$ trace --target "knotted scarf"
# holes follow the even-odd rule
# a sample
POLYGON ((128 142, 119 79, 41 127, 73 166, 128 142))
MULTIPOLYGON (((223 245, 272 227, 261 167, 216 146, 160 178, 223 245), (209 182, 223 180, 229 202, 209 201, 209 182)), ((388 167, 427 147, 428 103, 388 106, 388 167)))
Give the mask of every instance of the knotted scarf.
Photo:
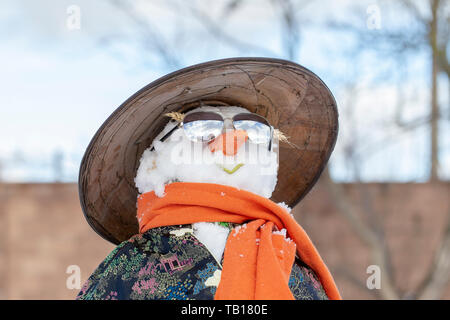
POLYGON ((225 247, 221 279, 215 295, 215 300, 262 300, 293 299, 288 283, 296 252, 299 256, 317 275, 329 299, 341 299, 339 292, 329 271, 305 231, 285 209, 268 199, 250 192, 219 184, 174 182, 166 186, 164 197, 157 197, 153 191, 139 195, 137 215, 140 234, 155 227, 189 224, 200 222, 227 222, 243 224, 230 232, 225 247), (287 229, 287 239, 281 230, 287 229))

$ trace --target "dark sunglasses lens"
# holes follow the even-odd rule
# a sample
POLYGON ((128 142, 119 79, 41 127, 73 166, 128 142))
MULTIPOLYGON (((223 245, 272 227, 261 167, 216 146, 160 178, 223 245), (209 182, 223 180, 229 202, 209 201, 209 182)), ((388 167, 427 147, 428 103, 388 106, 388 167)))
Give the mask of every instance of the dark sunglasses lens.
POLYGON ((223 126, 223 121, 215 120, 197 120, 195 121, 191 121, 183 124, 184 131, 186 135, 190 140, 195 141, 210 141, 212 140, 221 134, 223 126))
POLYGON ((267 125, 260 122, 255 121, 251 120, 239 120, 233 122, 235 129, 239 130, 243 130, 247 132, 249 140, 253 142, 258 144, 263 143, 268 143, 271 138, 271 128, 267 125))

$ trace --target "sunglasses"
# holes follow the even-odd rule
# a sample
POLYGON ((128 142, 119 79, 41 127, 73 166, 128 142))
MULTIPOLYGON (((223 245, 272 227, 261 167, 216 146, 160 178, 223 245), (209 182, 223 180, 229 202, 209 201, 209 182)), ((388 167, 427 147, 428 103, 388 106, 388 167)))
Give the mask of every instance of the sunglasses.
POLYGON ((269 152, 272 144, 273 128, 264 117, 251 113, 242 113, 234 115, 232 118, 223 118, 220 114, 213 112, 206 112, 200 111, 187 114, 180 123, 173 128, 160 139, 160 141, 164 141, 178 128, 183 128, 186 137, 192 141, 197 142, 210 142, 222 134, 225 127, 237 130, 242 130, 246 132, 249 140, 254 143, 259 144, 263 144, 268 143, 269 152))

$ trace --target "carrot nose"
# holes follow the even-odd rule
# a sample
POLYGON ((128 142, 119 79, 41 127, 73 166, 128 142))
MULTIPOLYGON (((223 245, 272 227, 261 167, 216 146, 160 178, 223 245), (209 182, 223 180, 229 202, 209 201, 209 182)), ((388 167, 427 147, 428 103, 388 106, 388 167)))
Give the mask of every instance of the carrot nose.
POLYGON ((241 145, 245 143, 248 138, 247 132, 243 130, 231 130, 225 132, 210 142, 209 147, 211 152, 215 152, 222 149, 223 154, 228 156, 235 155, 241 146, 241 145))

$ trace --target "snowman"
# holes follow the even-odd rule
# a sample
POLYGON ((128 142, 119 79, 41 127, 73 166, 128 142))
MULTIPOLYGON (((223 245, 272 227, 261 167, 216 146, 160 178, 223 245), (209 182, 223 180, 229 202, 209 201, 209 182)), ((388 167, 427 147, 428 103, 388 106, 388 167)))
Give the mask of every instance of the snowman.
POLYGON ((201 103, 187 111, 181 106, 159 116, 168 121, 140 155, 133 182, 138 194, 135 209, 138 232, 117 246, 88 279, 78 295, 77 299, 198 299, 202 300, 257 299, 339 299, 340 295, 329 271, 306 233, 291 214, 288 204, 271 200, 279 179, 280 146, 284 152, 297 152, 301 148, 265 117, 242 106, 201 103))

